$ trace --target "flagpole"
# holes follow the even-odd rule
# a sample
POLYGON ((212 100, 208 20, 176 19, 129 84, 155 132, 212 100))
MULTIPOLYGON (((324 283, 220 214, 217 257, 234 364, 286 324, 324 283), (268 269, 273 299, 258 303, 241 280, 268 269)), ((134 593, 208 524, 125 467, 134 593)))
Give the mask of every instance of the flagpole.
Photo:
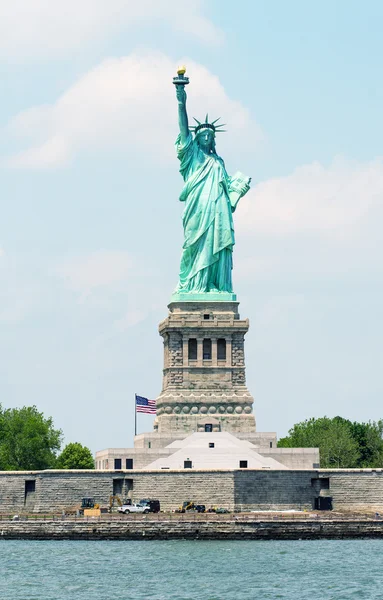
POLYGON ((135 437, 137 434, 137 401, 136 403, 137 394, 135 394, 135 437))

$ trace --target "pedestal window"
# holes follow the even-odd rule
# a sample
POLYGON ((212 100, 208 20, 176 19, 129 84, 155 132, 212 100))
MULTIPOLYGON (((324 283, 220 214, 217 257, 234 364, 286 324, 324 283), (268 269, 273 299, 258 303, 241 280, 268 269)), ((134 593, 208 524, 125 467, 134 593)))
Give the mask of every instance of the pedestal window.
POLYGON ((226 360, 226 340, 222 338, 217 340, 217 359, 220 360, 226 360))
POLYGON ((197 339, 192 338, 188 340, 188 359, 191 360, 197 360, 197 339))
POLYGON ((203 360, 211 360, 212 356, 212 343, 211 339, 204 339, 203 342, 203 360))

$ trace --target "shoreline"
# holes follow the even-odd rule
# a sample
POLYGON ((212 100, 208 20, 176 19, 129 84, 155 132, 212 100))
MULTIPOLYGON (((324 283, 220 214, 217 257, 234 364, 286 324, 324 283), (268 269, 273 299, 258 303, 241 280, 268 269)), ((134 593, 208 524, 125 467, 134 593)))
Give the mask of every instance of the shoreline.
POLYGON ((179 539, 222 540, 300 540, 335 539, 383 538, 383 520, 347 519, 291 519, 287 517, 279 520, 253 518, 207 519, 175 519, 121 520, 110 519, 94 520, 63 520, 59 519, 39 520, 0 521, 0 539, 9 540, 141 540, 170 540, 179 539))

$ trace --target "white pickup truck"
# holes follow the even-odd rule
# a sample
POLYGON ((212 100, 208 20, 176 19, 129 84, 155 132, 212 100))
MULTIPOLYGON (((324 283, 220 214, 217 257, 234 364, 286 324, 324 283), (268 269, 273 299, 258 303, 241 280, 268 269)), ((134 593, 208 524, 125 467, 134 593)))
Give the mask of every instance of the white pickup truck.
POLYGON ((148 514, 150 511, 149 507, 139 504, 123 504, 122 506, 118 507, 118 512, 126 514, 133 513, 139 513, 148 514))

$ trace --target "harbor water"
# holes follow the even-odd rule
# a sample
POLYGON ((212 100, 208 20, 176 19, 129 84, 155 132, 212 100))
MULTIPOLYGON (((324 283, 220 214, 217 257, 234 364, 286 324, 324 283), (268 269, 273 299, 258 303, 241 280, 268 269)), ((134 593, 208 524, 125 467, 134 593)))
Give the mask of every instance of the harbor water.
POLYGON ((273 599, 298 600, 330 600, 383 599, 383 540, 362 540, 282 541, 40 541, 0 541, 0 600, 106 600, 113 597, 122 600, 256 600, 273 599))

